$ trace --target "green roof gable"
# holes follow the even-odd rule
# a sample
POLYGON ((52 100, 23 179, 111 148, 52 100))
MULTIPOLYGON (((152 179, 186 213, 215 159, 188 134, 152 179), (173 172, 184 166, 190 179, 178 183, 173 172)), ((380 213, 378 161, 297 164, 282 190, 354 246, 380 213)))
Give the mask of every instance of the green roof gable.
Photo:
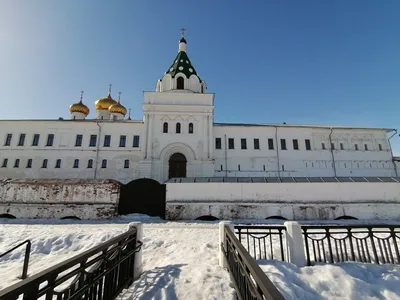
MULTIPOLYGON (((169 69, 166 72, 166 74, 170 74, 173 78, 179 73, 183 73, 188 79, 192 74, 198 76, 196 71, 191 63, 189 58, 185 51, 180 51, 177 55, 169 69)), ((200 77, 199 80, 201 82, 200 77)))

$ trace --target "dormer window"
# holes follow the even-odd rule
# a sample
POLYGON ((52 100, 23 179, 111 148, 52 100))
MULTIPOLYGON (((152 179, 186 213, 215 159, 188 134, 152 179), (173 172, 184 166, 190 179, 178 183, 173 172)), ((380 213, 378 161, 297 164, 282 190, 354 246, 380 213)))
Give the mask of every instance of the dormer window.
POLYGON ((182 77, 178 77, 177 80, 177 89, 179 89, 183 90, 184 88, 184 78, 182 77))

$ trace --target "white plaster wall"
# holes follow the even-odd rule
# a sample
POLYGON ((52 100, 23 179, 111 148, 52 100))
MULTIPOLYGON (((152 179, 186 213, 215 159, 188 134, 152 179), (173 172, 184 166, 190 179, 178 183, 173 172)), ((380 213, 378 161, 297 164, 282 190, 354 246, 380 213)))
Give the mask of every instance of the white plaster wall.
POLYGON ((178 203, 167 204, 166 211, 166 218, 169 220, 192 220, 202 216, 213 216, 221 220, 234 219, 261 219, 273 217, 283 217, 289 220, 333 220, 340 217, 347 216, 351 216, 361 220, 400 220, 400 216, 398 212, 400 208, 399 203, 386 203, 383 205, 380 203, 344 203, 340 204, 336 203, 310 203, 304 204, 294 203, 290 204, 276 203, 270 203, 266 204, 260 203, 215 203, 211 204, 197 203, 178 203))
POLYGON ((119 199, 120 183, 112 180, 26 180, 21 179, 17 180, 4 180, 0 182, 0 215, 5 214, 11 214, 18 218, 61 218, 74 216, 83 219, 99 219, 112 217, 116 216, 116 211, 119 199))
POLYGON ((348 215, 361 219, 400 219, 400 183, 394 183, 179 183, 167 183, 166 199, 167 203, 167 218, 172 219, 193 219, 206 215, 211 215, 221 219, 242 218, 265 218, 273 216, 280 216, 293 220, 303 220, 334 219, 341 216, 348 215))
POLYGON ((386 202, 400 202, 400 183, 373 183, 375 182, 345 183, 213 183, 209 183, 167 183, 166 201, 187 201, 204 202, 204 203, 216 201, 221 202, 230 202, 234 201, 247 202, 283 202, 287 203, 294 202, 301 202, 305 203, 312 202, 361 202, 365 201, 386 202))
POLYGON ((101 121, 97 123, 93 120, 78 121, 74 120, 49 120, 43 121, 39 120, 29 121, 22 120, 16 121, 1 120, 0 125, 0 136, 3 140, 0 143, 0 178, 52 178, 66 179, 71 178, 94 179, 114 179, 126 183, 138 177, 138 166, 141 159, 141 150, 143 139, 143 123, 139 121, 101 121), (55 135, 53 147, 46 146, 47 136, 50 132, 55 135), (97 136, 98 147, 89 147, 89 141, 92 134, 97 136), (20 133, 26 133, 25 146, 17 146, 20 133), (31 146, 34 133, 40 134, 39 146, 31 146), (82 146, 76 148, 75 143, 77 134, 83 134, 82 146), (13 134, 11 146, 4 146, 5 138, 8 133, 13 134), (111 135, 111 147, 104 147, 104 135, 111 135), (126 147, 119 147, 120 135, 127 135, 126 147), (133 135, 139 135, 139 148, 133 148, 133 135), (88 159, 94 159, 93 168, 87 169, 88 159), (21 159, 19 168, 14 168, 14 163, 17 158, 21 159), (57 158, 62 160, 61 168, 55 168, 57 158), (8 158, 8 164, 6 168, 1 167, 4 158, 8 158), (26 168, 28 159, 33 159, 32 168, 26 168), (42 168, 43 159, 48 159, 48 168, 42 168), (107 159, 107 168, 101 168, 102 159, 107 159), (79 160, 79 168, 73 168, 75 158, 79 160), (130 160, 129 168, 124 168, 125 158, 130 160))
MULTIPOLYGON (((238 126, 232 125, 228 126, 216 124, 214 128, 214 138, 215 172, 216 176, 228 176, 235 177, 260 176, 271 177, 280 176, 284 177, 297 176, 302 177, 306 176, 313 177, 330 177, 335 175, 329 139, 330 129, 301 126, 277 125, 277 129, 273 126, 238 126), (228 145, 228 138, 234 138, 235 144, 235 149, 225 149, 228 145), (215 138, 221 138, 222 144, 222 149, 215 149, 215 138), (247 150, 241 149, 241 138, 247 138, 247 150), (268 150, 268 138, 274 139, 274 150, 268 150), (280 139, 286 139, 287 150, 281 150, 280 139), (254 139, 259 139, 260 145, 260 150, 254 150, 254 139), (311 145, 311 150, 305 150, 305 139, 310 139, 311 145), (293 139, 298 139, 299 150, 293 150, 293 139), (324 142, 326 149, 321 149, 324 142), (276 129, 278 146, 276 140, 276 129)), ((333 151, 337 177, 346 176, 395 176, 394 168, 385 130, 371 129, 334 128, 331 137, 335 147, 333 151), (359 150, 355 151, 354 144, 358 144, 359 150), (368 144, 368 151, 364 150, 364 144, 368 144), (343 150, 340 149, 340 143, 343 143, 343 150), (382 150, 378 150, 381 143, 382 150)))

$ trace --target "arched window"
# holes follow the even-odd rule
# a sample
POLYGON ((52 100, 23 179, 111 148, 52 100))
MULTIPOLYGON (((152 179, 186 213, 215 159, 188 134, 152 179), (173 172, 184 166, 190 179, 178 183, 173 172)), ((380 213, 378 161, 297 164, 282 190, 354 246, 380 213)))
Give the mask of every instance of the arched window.
POLYGON ((177 80, 177 89, 182 89, 183 91, 184 87, 184 78, 182 77, 178 77, 177 80))
POLYGON ((181 133, 181 125, 182 124, 178 123, 176 125, 176 133, 181 133))
POLYGON ((163 127, 163 133, 168 133, 168 123, 166 122, 164 122, 163 127))
POLYGON ((194 129, 193 128, 193 123, 189 123, 189 127, 188 130, 189 134, 193 134, 194 129))

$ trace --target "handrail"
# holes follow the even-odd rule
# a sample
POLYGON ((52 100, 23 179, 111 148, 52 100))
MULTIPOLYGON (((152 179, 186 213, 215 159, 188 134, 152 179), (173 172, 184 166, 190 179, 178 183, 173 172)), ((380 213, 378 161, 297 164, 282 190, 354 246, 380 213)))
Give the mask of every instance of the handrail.
POLYGON ((50 300, 54 295, 60 299, 77 299, 86 293, 90 293, 97 289, 102 299, 112 299, 133 282, 134 274, 134 266, 135 254, 142 245, 142 242, 137 240, 137 231, 134 227, 126 232, 88 250, 42 271, 5 289, 0 291, 0 299, 18 299, 22 293, 25 299, 38 299, 44 296, 50 300), (61 291, 60 287, 70 279, 74 280, 67 286, 63 286, 61 291), (47 285, 43 285, 46 281, 47 285))
MULTIPOLYGON (((224 244, 222 246, 226 258, 228 261, 228 265, 230 273, 234 273, 234 269, 237 269, 237 267, 231 265, 232 260, 233 256, 230 260, 230 256, 232 255, 236 256, 236 261, 240 263, 247 270, 244 275, 249 278, 249 282, 255 282, 256 288, 265 298, 253 298, 256 299, 279 300, 284 300, 284 298, 279 291, 269 279, 259 266, 255 260, 250 255, 239 241, 235 235, 229 227, 226 225, 224 229, 228 243, 226 249, 224 244), (231 245, 235 249, 229 249, 231 245)), ((239 288, 238 286, 239 282, 236 282, 239 278, 235 278, 235 285, 239 288)), ((245 298, 245 295, 239 295, 240 299, 245 298)))
POLYGON ((24 260, 23 269, 21 277, 21 279, 25 279, 27 276, 29 262, 30 258, 31 246, 31 241, 28 239, 14 247, 4 253, 0 255, 0 259, 1 258, 6 255, 18 248, 26 243, 25 256, 24 260))

